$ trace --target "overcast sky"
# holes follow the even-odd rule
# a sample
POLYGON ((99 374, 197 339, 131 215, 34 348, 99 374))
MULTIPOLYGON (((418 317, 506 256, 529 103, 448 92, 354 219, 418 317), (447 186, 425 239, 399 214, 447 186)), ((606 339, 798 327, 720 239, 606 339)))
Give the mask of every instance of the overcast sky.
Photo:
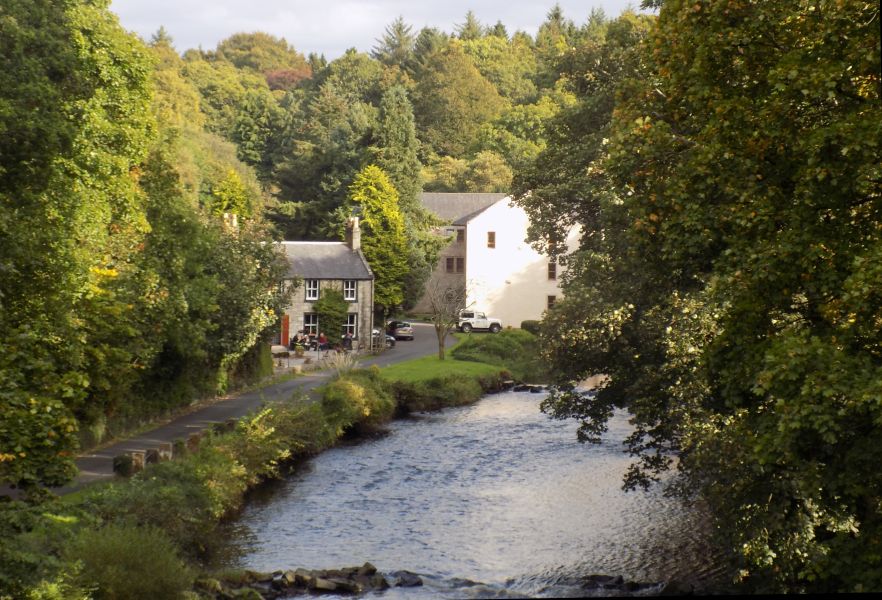
MULTIPOLYGON (((111 10, 119 16, 122 26, 147 40, 163 25, 180 53, 189 48, 215 49, 217 43, 235 33, 261 31, 283 38, 304 56, 314 51, 333 61, 351 46, 368 53, 389 24, 400 15, 417 32, 426 25, 450 33, 463 21, 468 10, 472 10, 483 25, 491 25, 501 20, 510 34, 520 29, 533 35, 554 4, 555 0, 436 0, 427 2, 416 0, 112 0, 111 10)), ((608 18, 618 16, 627 6, 639 10, 640 0, 558 0, 564 15, 578 24, 584 23, 593 7, 603 8, 608 18)))

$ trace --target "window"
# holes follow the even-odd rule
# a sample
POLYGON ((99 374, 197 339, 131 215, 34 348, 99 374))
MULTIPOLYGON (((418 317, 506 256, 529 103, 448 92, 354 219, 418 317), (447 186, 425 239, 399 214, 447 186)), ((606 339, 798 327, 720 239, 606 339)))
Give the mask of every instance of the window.
POLYGON ((554 305, 556 300, 556 296, 552 295, 548 295, 550 296, 547 296, 547 309, 552 309, 554 305))
POLYGON ((306 313, 303 318, 304 322, 303 332, 307 335, 318 335, 319 331, 318 326, 318 314, 314 313, 306 313))
POLYGON ((458 229, 456 233, 456 243, 460 243, 464 242, 464 236, 465 232, 464 229, 458 229))
POLYGON ((487 247, 490 248, 495 248, 496 246, 496 241, 495 232, 491 231, 490 231, 488 232, 487 233, 487 247))
POLYGON ((344 300, 353 302, 357 300, 357 280, 344 280, 343 287, 343 292, 344 300))
POLYGON ((446 273, 464 273, 464 257, 446 257, 446 273))
POLYGON ((550 261, 548 264, 548 280, 556 280, 557 276, 556 269, 557 265, 556 261, 550 261))
POLYGON ((306 294, 305 299, 308 301, 314 300, 318 300, 319 296, 319 280, 315 279, 306 279, 305 282, 305 286, 306 294))
POLYGON ((355 313, 349 313, 347 316, 347 321, 344 327, 344 334, 350 334, 353 338, 357 338, 357 319, 358 315, 355 313))

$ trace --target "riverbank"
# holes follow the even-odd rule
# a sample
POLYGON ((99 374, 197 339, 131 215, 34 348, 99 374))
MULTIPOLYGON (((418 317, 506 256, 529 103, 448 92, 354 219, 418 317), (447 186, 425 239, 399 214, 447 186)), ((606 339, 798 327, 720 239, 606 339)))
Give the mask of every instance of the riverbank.
POLYGON ((218 427, 190 440, 181 450, 179 459, 153 464, 129 480, 97 484, 63 499, 51 499, 35 507, 12 501, 0 504, 0 534, 5 541, 0 550, 0 589, 5 590, 0 598, 35 597, 86 598, 86 590, 98 588, 97 597, 170 597, 190 588, 194 573, 213 552, 220 523, 240 508, 247 491, 267 480, 280 477, 285 468, 334 445, 342 437, 375 430, 391 419, 415 411, 433 410, 475 401, 488 391, 499 390, 510 375, 503 369, 496 369, 493 376, 464 377, 460 376, 404 382, 382 378, 379 368, 344 372, 322 390, 320 403, 308 402, 301 396, 250 415, 233 424, 218 427))

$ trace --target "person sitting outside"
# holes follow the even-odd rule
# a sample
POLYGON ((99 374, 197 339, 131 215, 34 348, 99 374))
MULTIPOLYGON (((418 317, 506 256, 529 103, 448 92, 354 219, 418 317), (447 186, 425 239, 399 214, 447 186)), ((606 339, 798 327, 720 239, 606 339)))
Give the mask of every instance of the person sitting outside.
POLYGON ((320 332, 318 338, 318 350, 323 352, 327 353, 329 347, 328 344, 328 340, 324 333, 325 332, 320 332))
POLYGON ((300 350, 304 350, 308 347, 309 341, 308 337, 304 334, 302 330, 299 330, 295 336, 291 341, 290 345, 290 349, 294 350, 298 350, 298 346, 300 350))
POLYGON ((342 342, 342 347, 345 352, 351 351, 353 346, 353 337, 351 332, 347 331, 343 337, 342 342))

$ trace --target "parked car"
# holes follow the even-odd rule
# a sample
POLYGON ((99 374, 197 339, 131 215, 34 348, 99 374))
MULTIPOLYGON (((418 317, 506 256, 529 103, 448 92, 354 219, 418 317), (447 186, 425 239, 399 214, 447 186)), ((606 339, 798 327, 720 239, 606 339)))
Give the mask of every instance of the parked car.
POLYGON ((390 321, 387 325, 386 332, 391 335, 396 339, 413 340, 414 338, 414 330, 411 323, 402 321, 390 321))
POLYGON ((386 348, 390 348, 394 347, 396 343, 396 339, 392 336, 388 334, 384 334, 378 329, 372 329, 373 347, 378 347, 382 340, 386 348))
POLYGON ((502 330, 502 324, 500 319, 491 317, 487 317, 485 313, 472 310, 462 310, 459 314, 458 329, 464 333, 468 333, 474 330, 485 330, 495 334, 502 330))

